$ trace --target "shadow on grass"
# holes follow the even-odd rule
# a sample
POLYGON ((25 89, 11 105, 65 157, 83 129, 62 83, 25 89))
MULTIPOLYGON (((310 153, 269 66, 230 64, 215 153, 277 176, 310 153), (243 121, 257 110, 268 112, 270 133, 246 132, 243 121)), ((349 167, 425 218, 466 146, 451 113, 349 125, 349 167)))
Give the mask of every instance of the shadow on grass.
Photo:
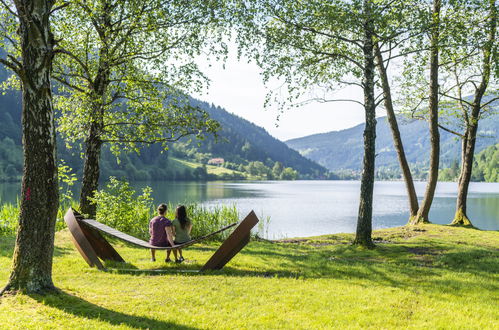
POLYGON ((75 296, 59 290, 57 293, 43 296, 34 294, 29 296, 40 303, 73 315, 77 317, 88 319, 94 319, 106 322, 114 326, 125 325, 132 328, 145 329, 197 329, 191 327, 170 322, 157 320, 140 316, 135 316, 111 310, 94 304, 75 296))
MULTIPOLYGON (((15 245, 16 236, 0 236, 0 257, 5 257, 12 258, 15 245)), ((69 254, 73 251, 73 249, 69 247, 61 247, 55 246, 54 249, 54 257, 60 257, 69 254)))
POLYGON ((11 235, 13 236, 0 236, 0 257, 12 257, 15 244, 15 235, 11 235))

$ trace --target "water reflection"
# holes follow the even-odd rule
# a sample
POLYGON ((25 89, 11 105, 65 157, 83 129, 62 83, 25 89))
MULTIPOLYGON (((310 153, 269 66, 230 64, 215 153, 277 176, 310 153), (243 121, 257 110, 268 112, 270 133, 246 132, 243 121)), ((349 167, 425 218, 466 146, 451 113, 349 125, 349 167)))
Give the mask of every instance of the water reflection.
MULTIPOLYGON (((133 183, 134 188, 139 191, 147 185, 153 189, 153 198, 156 204, 163 202, 170 202, 174 204, 195 202, 204 204, 209 207, 217 205, 236 205, 242 216, 253 209, 260 217, 271 217, 271 222, 268 231, 268 238, 308 236, 342 232, 354 232, 356 228, 360 186, 360 182, 350 181, 302 181, 284 182, 280 181, 250 182, 157 182, 139 182, 133 183)), ((408 204, 403 182, 376 182, 374 191, 373 228, 383 228, 404 225, 408 218, 408 204)), ((499 183, 472 183, 469 188, 468 213, 476 227, 488 230, 499 230, 499 183)), ((446 224, 450 222, 454 215, 457 187, 457 183, 439 183, 430 214, 430 220, 435 223, 446 224)), ((20 188, 20 184, 0 184, 0 202, 15 202, 20 188)), ((418 196, 423 197, 425 186, 424 181, 415 183, 418 196)))

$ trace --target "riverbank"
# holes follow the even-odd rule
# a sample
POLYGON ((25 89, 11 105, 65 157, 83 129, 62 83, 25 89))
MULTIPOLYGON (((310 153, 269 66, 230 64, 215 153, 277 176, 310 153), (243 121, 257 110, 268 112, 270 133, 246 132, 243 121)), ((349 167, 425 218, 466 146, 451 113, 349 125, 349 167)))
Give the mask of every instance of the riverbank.
MULTIPOLYGON (((497 307, 499 284, 499 232, 435 225, 425 225, 417 227, 402 227, 379 230, 372 233, 378 247, 374 250, 361 250, 351 245, 353 234, 341 234, 276 241, 253 241, 222 270, 203 274, 175 272, 179 269, 198 269, 209 257, 219 243, 200 245, 183 251, 188 262, 179 265, 149 262, 148 251, 116 244, 118 251, 130 263, 123 266, 111 265, 112 272, 102 272, 89 268, 75 249, 66 230, 57 233, 54 261, 54 281, 63 293, 44 297, 22 295, 0 298, 0 325, 9 328, 166 328, 184 329, 273 328, 448 328, 491 329, 496 327, 499 314, 497 307), (159 273, 119 271, 123 268, 163 270, 159 273)), ((0 282, 7 282, 14 242, 13 238, 0 237, 0 282)))

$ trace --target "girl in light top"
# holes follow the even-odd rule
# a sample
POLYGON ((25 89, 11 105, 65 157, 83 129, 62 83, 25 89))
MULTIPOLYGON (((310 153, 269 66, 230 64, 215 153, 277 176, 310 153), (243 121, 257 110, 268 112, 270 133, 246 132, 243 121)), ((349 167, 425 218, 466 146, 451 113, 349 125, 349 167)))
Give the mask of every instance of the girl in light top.
MULTIPOLYGON (((176 208, 175 215, 175 219, 172 221, 173 233, 175 237, 174 240, 175 245, 181 244, 187 242, 191 240, 190 234, 192 229, 192 222, 188 219, 186 211, 186 207, 183 205, 181 205, 176 208)), ((181 249, 178 249, 179 255, 178 263, 184 261, 181 249)))

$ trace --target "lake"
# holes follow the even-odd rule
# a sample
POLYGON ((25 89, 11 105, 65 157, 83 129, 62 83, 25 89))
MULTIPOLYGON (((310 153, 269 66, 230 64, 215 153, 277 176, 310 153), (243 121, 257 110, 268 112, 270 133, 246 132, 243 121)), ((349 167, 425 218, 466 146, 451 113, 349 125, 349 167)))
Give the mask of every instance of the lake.
MULTIPOLYGON (((252 209, 261 218, 270 217, 270 223, 264 236, 268 238, 299 237, 345 232, 355 232, 356 226, 360 186, 359 181, 263 181, 253 182, 244 181, 240 182, 139 182, 132 184, 138 190, 146 186, 152 186, 155 203, 166 202, 178 203, 197 202, 210 207, 217 205, 236 205, 242 217, 252 209)), ((375 183, 373 218, 373 228, 377 229, 405 225, 408 218, 408 205, 403 182, 392 182, 383 181, 375 183)), ((487 230, 499 230, 499 183, 471 183, 468 204, 468 214, 476 227, 487 230)), ((455 210, 457 183, 439 182, 429 218, 433 223, 446 224, 452 220, 455 210)), ((0 202, 15 202, 20 188, 20 184, 2 183, 0 187, 0 202)), ((425 182, 415 182, 418 196, 422 196, 425 188, 425 182)))

